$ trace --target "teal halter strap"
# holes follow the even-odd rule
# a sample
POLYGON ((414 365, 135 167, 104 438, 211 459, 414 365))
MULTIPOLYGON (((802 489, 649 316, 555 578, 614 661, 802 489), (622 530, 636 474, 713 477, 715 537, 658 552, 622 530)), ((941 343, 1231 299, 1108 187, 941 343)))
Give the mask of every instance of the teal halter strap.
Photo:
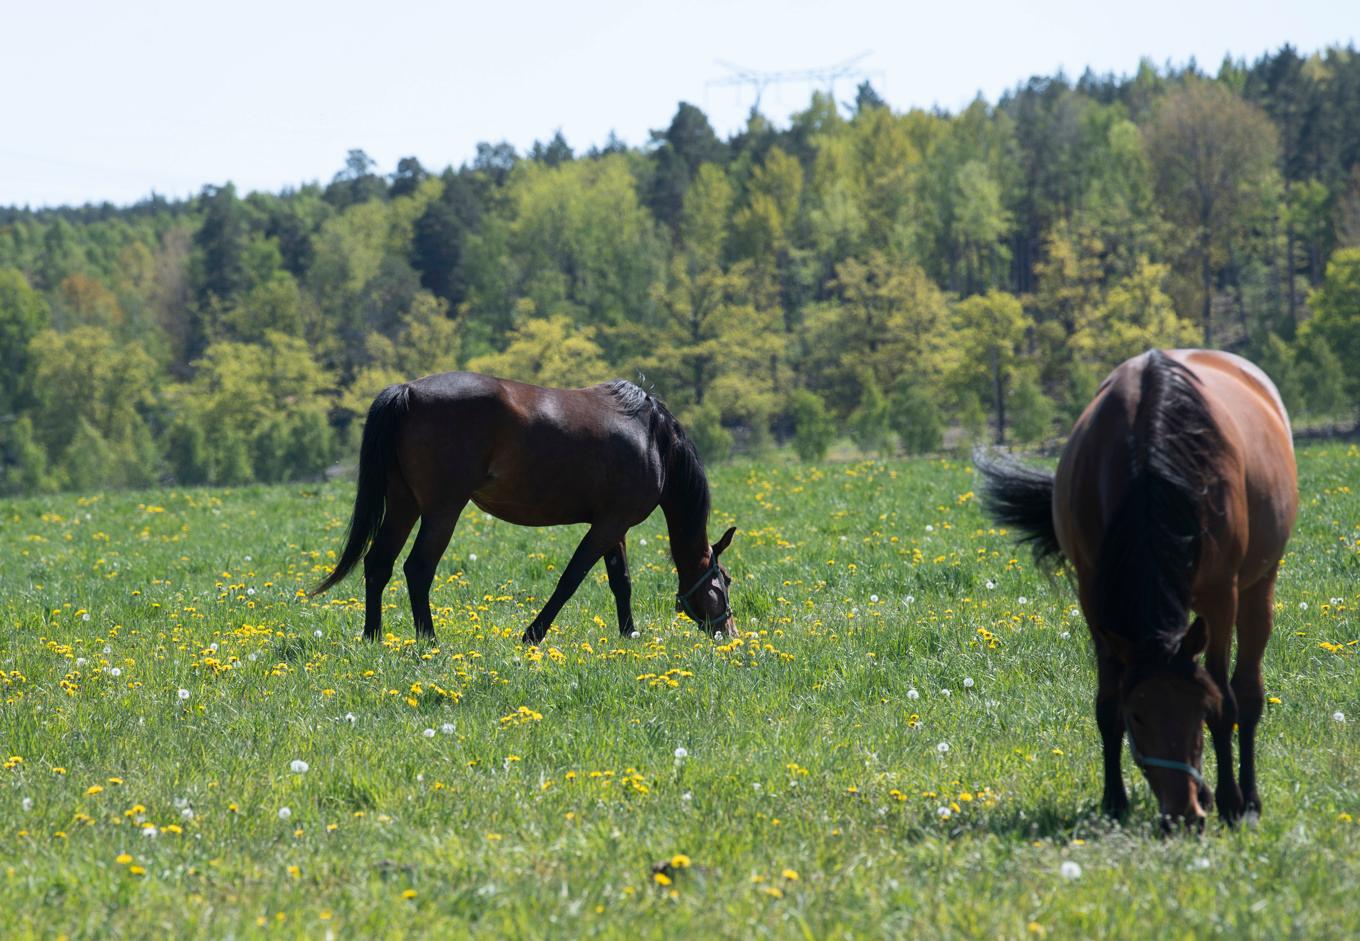
POLYGON ((676 611, 684 613, 706 630, 715 624, 723 624, 733 615, 729 603, 725 604, 725 611, 716 618, 711 619, 699 616, 692 608, 689 602, 690 597, 703 586, 716 574, 720 572, 717 556, 714 555, 710 566, 695 584, 687 591, 682 594, 677 592, 676 601, 676 611))
POLYGON ((1187 763, 1165 759, 1143 756, 1137 749, 1131 727, 1126 721, 1126 731, 1130 753, 1135 764, 1142 768, 1155 767, 1184 772, 1189 775, 1201 786, 1206 786, 1202 773, 1198 769, 1187 763))

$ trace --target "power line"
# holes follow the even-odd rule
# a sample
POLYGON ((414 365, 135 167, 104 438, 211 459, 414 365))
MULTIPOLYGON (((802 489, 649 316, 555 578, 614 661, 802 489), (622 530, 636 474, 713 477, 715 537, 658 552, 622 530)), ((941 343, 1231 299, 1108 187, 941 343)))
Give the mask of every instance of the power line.
POLYGON ((865 50, 857 55, 833 65, 809 69, 766 71, 751 69, 723 60, 716 60, 716 64, 730 72, 728 76, 708 81, 706 85, 710 87, 746 85, 755 90, 754 108, 758 110, 763 93, 770 85, 796 83, 824 84, 833 95, 836 81, 849 78, 866 79, 882 75, 881 70, 871 70, 860 68, 858 64, 871 55, 873 50, 865 50))

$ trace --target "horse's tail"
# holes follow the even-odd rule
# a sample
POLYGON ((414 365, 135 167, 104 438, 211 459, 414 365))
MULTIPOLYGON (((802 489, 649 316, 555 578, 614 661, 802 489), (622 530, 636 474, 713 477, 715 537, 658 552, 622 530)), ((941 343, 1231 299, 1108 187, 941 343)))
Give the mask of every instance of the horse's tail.
POLYGON ((1098 604, 1097 619, 1104 629, 1140 646, 1152 642, 1168 654, 1176 649, 1188 626, 1193 580, 1200 553, 1206 501, 1216 486, 1215 456, 1221 453, 1223 441, 1199 386, 1199 379, 1186 367, 1155 350, 1147 354, 1130 442, 1131 476, 1126 493, 1105 530, 1098 555, 1093 596, 1098 604))
POLYGON ((1022 463, 1010 457, 977 449, 973 456, 974 466, 982 479, 980 493, 983 510, 995 523, 1019 531, 1021 542, 1030 545, 1037 564, 1051 570, 1061 554, 1052 514, 1054 483, 1053 473, 1022 463))
POLYGON ((314 596, 324 593, 347 576, 361 558, 384 522, 388 477, 395 461, 394 436, 409 407, 409 387, 405 384, 388 386, 378 394, 371 405, 364 427, 361 444, 356 497, 344 548, 334 570, 309 593, 314 596))

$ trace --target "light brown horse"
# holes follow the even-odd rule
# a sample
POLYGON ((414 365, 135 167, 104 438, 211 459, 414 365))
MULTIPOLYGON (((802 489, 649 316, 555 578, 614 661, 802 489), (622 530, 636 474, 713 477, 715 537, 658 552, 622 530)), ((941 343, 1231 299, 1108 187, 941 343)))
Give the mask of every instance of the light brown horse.
POLYGON ((997 522, 1016 528, 1041 559, 1063 557, 1075 573, 1080 603, 1094 641, 1098 672, 1096 715, 1104 751, 1104 810, 1121 817, 1129 806, 1119 764, 1124 737, 1157 798, 1165 826, 1175 819, 1201 826, 1211 800, 1202 775, 1203 727, 1208 721, 1217 761, 1216 805, 1226 822, 1261 810, 1255 767, 1255 733, 1265 698, 1260 664, 1271 631, 1274 582, 1297 511, 1296 469, 1288 415, 1274 385, 1261 370, 1240 357, 1212 350, 1152 351, 1117 366, 1075 424, 1054 476, 1009 460, 977 457, 985 506, 997 522), (1232 737, 1235 723, 1240 730, 1240 779, 1233 774, 1232 737), (1228 679, 1234 630, 1238 660, 1228 679))
POLYGON ((603 557, 623 636, 634 633, 625 535, 660 506, 665 516, 679 581, 675 607, 712 632, 735 632, 728 592, 731 578, 719 560, 736 530, 730 527, 714 545, 707 540, 710 488, 693 443, 662 403, 633 384, 621 380, 578 390, 549 389, 472 373, 445 373, 386 388, 372 402, 362 437, 357 492, 346 543, 335 569, 312 593, 323 593, 345 577, 363 556, 366 599, 364 638, 374 640, 381 631, 382 595, 396 559, 418 517, 422 524, 404 567, 417 636, 434 639, 429 593, 438 563, 469 500, 489 514, 520 525, 590 524, 543 609, 522 634, 524 643, 538 643, 591 568, 603 557))

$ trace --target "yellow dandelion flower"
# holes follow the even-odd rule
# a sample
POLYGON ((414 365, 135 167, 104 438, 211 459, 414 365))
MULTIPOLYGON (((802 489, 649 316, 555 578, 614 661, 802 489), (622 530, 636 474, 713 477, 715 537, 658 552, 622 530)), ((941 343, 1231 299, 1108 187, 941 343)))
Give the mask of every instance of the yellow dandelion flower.
POLYGON ((787 868, 783 869, 781 874, 783 878, 789 881, 798 881, 800 877, 797 871, 787 868))
POLYGON ((145 868, 139 865, 131 865, 128 870, 129 874, 136 876, 143 876, 146 872, 145 868))
POLYGON ((133 858, 130 854, 122 853, 115 858, 115 862, 120 865, 127 865, 132 862, 133 858))
POLYGON ((417 896, 417 892, 412 888, 408 888, 402 892, 401 897, 406 900, 414 900, 417 896))
POLYGON ((670 864, 673 869, 682 869, 691 867, 691 860, 686 854, 676 854, 670 859, 670 864))
POLYGON ((100 793, 105 789, 99 785, 92 785, 86 789, 86 796, 92 796, 100 793))
POLYGON ((653 876, 655 882, 659 885, 664 887, 672 885, 672 879, 663 872, 656 872, 653 876))

